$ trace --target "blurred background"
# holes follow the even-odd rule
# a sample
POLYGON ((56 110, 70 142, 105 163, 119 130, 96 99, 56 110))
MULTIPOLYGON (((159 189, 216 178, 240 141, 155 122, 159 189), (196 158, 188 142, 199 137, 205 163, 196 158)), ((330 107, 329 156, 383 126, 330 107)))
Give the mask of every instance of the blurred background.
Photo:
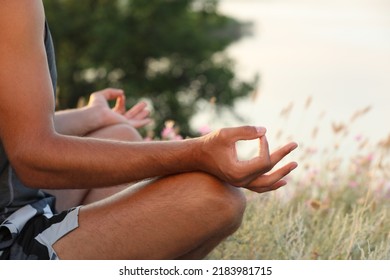
MULTIPOLYGON (((385 0, 152 0, 113 0, 65 0, 61 1, 44 1, 47 15, 53 34, 57 53, 59 74, 58 109, 82 105, 90 92, 109 86, 126 89, 129 108, 140 99, 147 100, 153 110, 155 125, 142 132, 158 139, 168 122, 183 137, 198 135, 220 127, 247 124, 267 126, 272 149, 290 140, 298 141, 306 156, 330 154, 348 157, 371 146, 388 144, 390 130, 386 124, 389 118, 390 68, 390 2, 385 0)), ((239 150, 243 157, 256 153, 256 144, 247 143, 239 150)))
POLYGON ((369 140, 373 143, 383 142, 388 137, 390 129, 386 124, 390 116, 389 104, 390 96, 390 2, 383 0, 317 0, 313 1, 297 0, 223 0, 220 7, 223 13, 238 19, 254 22, 253 36, 245 38, 229 47, 228 52, 237 62, 236 72, 239 77, 248 78, 255 73, 259 74, 260 82, 255 96, 237 104, 237 110, 245 113, 250 123, 259 124, 267 126, 270 134, 276 137, 283 134, 299 142, 305 147, 313 149, 332 149, 336 145, 342 145, 344 153, 355 153, 352 142, 369 140))

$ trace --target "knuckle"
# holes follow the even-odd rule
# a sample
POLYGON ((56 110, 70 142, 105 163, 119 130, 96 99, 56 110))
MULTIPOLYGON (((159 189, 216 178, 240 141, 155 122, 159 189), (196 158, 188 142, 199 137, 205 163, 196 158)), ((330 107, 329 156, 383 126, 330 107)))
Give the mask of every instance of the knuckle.
POLYGON ((228 136, 228 132, 227 128, 221 128, 223 129, 219 129, 217 133, 218 133, 218 135, 222 138, 226 138, 228 136))

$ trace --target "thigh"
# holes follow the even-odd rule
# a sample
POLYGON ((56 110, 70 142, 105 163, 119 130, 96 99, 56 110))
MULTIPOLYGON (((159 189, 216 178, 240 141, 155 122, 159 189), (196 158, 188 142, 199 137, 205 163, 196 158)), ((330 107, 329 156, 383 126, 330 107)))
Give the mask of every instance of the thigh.
POLYGON ((55 207, 57 212, 61 212, 66 210, 77 206, 82 205, 85 198, 88 195, 89 191, 88 189, 69 189, 63 190, 49 189, 45 189, 44 191, 54 196, 56 199, 55 207))
POLYGON ((224 214, 243 211, 241 202, 244 198, 238 189, 223 184, 213 177, 202 173, 188 173, 140 183, 106 199, 82 207, 79 216, 79 227, 58 241, 54 246, 55 251, 61 259, 173 259, 186 253, 198 247, 205 241, 216 237, 220 228, 231 228, 230 220, 224 219, 224 214))

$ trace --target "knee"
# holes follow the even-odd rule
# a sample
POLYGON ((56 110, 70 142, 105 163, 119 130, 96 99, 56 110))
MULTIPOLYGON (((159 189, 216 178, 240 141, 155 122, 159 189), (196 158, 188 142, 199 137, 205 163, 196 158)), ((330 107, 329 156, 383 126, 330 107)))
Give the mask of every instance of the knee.
POLYGON ((214 177, 200 172, 197 176, 198 185, 196 187, 197 196, 199 205, 203 210, 202 212, 210 222, 211 226, 223 231, 227 235, 229 235, 236 231, 241 225, 246 206, 246 199, 244 194, 241 189, 226 184, 214 177))
POLYGON ((116 137, 116 140, 131 141, 140 141, 143 139, 142 138, 138 131, 133 127, 129 125, 125 124, 119 124, 112 127, 114 137, 116 137))
POLYGON ((92 136, 97 138, 101 138, 114 140, 125 141, 141 141, 142 139, 141 135, 138 132, 135 128, 130 125, 126 124, 122 123, 124 124, 117 124, 106 127, 96 132, 94 132, 92 136))

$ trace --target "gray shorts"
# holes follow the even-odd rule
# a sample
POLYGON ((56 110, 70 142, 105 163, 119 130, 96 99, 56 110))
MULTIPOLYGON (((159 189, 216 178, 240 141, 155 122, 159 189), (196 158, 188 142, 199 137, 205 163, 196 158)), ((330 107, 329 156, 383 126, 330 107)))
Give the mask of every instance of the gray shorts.
POLYGON ((55 242, 65 235, 78 227, 78 215, 80 207, 75 208, 62 212, 58 214, 54 214, 50 205, 50 201, 43 199, 35 203, 27 205, 21 208, 8 217, 0 226, 0 259, 17 260, 56 260, 58 257, 52 246, 55 242))

